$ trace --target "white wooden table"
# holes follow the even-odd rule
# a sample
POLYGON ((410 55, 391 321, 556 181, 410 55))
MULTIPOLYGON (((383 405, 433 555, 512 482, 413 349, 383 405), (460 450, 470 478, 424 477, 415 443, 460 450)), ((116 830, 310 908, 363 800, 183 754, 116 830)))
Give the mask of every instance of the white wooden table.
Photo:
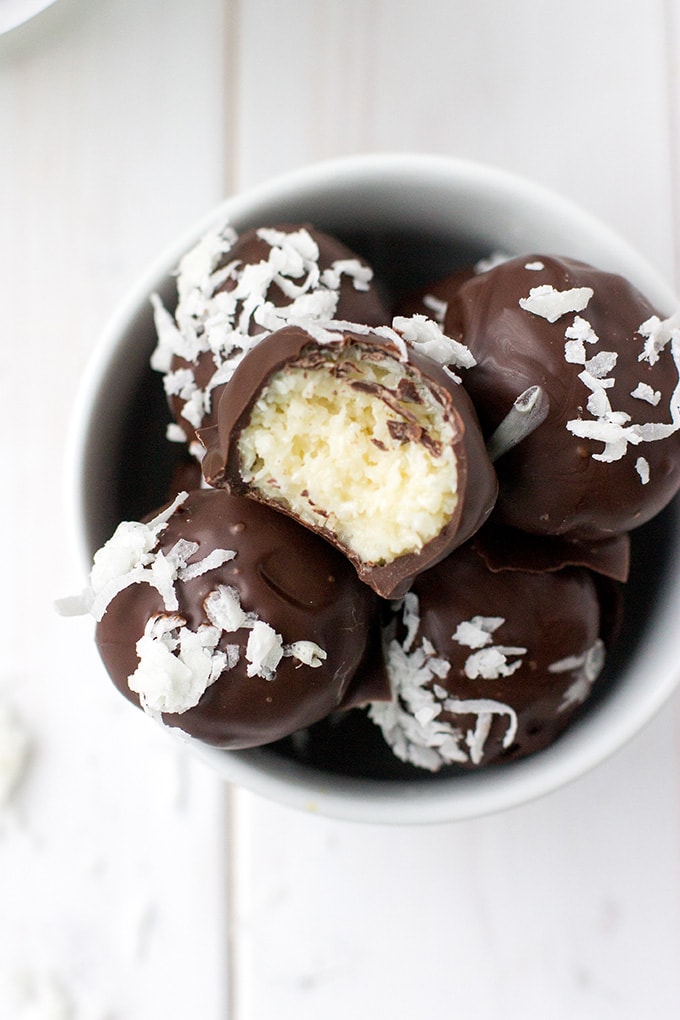
POLYGON ((79 590, 83 578, 72 548, 62 494, 67 428, 80 376, 101 329, 130 284, 168 242, 225 195, 297 165, 352 152, 408 150, 467 156, 523 173, 571 197, 615 227, 670 279, 680 286, 680 0, 516 1, 382 0, 61 0, 0 40, 0 378, 2 398, 2 546, 0 698, 24 722, 33 751, 19 786, 0 814, 0 1020, 333 1020, 350 1016, 616 1020, 678 1015, 680 1002, 680 699, 676 697, 628 747, 588 776, 541 801, 490 818, 421 830, 360 826, 304 815, 223 786, 201 763, 188 760, 112 690, 98 663, 89 620, 62 620, 52 612, 53 598, 79 590))

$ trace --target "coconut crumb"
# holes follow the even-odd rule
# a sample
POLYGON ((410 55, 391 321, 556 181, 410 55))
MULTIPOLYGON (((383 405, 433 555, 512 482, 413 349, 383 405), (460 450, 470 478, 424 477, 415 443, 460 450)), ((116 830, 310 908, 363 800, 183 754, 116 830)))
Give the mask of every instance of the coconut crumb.
MULTIPOLYGON (((595 460, 610 463, 625 457, 629 446, 665 439, 680 428, 680 329, 674 325, 678 315, 662 322, 655 316, 643 323, 638 332, 647 338, 645 349, 638 359, 654 364, 667 343, 671 343, 671 352, 678 374, 678 383, 669 401, 670 423, 659 422, 639 424, 632 421, 631 414, 613 409, 605 391, 615 386, 614 372, 617 364, 617 353, 603 350, 588 358, 585 344, 597 344, 598 338, 587 321, 577 315, 573 323, 565 332, 565 362, 584 366, 578 378, 591 391, 586 406, 591 419, 580 418, 570 420, 565 427, 575 436, 602 442, 604 446, 603 450, 592 455, 595 460)), ((630 395, 657 407, 663 394, 641 381, 630 395)), ((648 480, 644 464, 641 468, 641 478, 648 480)))
POLYGON ((475 652, 469 656, 465 663, 464 670, 466 676, 470 679, 496 679, 510 676, 522 666, 522 656, 528 652, 526 648, 516 648, 500 646, 493 646, 475 652), (520 656, 513 662, 509 659, 520 656))
MULTIPOLYGON (((450 671, 450 663, 437 655, 431 643, 423 637, 417 645, 413 638, 413 629, 420 616, 418 597, 412 592, 402 601, 402 621, 407 627, 407 641, 389 640, 386 647, 386 665, 392 691, 392 701, 371 703, 368 715, 381 729, 394 754, 401 759, 433 772, 448 764, 482 764, 486 743, 494 716, 504 716, 508 722, 502 745, 507 748, 515 738, 517 727, 517 715, 510 706, 491 699, 458 700, 451 697, 439 681, 444 680, 450 671), (475 717, 472 728, 464 728, 451 721, 451 716, 475 717)), ((502 618, 478 616, 465 623, 460 631, 463 643, 486 644, 492 634, 503 622, 502 618)))
POLYGON ((635 468, 640 478, 642 484, 644 485, 648 484, 650 477, 650 466, 647 460, 643 457, 638 457, 635 463, 635 468))
POLYGON ((294 657, 300 663, 315 668, 319 668, 327 658, 327 654, 319 645, 312 641, 303 640, 295 642, 284 648, 284 654, 294 657))
POLYGON ((505 622, 503 617, 491 617, 475 616, 472 620, 463 622, 459 624, 453 636, 458 643, 472 649, 479 649, 492 643, 492 634, 505 622))
POLYGON ((513 256, 503 251, 499 250, 490 253, 488 256, 478 260, 474 267, 474 271, 476 275, 480 275, 493 269, 501 265, 510 260, 513 256))
POLYGON ((653 406, 657 406, 661 399, 661 391, 655 390, 648 384, 640 382, 632 392, 631 390, 631 396, 635 398, 646 402, 653 406))
POLYGON ((276 669, 284 654, 283 642, 281 638, 269 624, 258 619, 253 625, 246 647, 246 657, 248 661, 247 676, 257 676, 267 680, 272 680, 275 675, 276 669))
POLYGON ((581 671, 579 675, 565 692, 557 712, 563 712, 584 703, 589 696, 593 685, 599 676, 603 668, 605 660, 605 647, 602 639, 597 639, 587 651, 580 655, 570 656, 552 664, 548 668, 549 672, 558 674, 573 671, 581 671))
POLYGON ((211 409, 211 389, 228 381, 243 357, 267 334, 286 325, 319 326, 325 343, 329 338, 323 327, 334 320, 343 279, 350 279, 355 290, 367 291, 373 277, 372 269, 357 259, 338 259, 325 271, 320 271, 318 244, 304 227, 290 233, 266 226, 256 232, 269 247, 268 255, 255 265, 225 260, 239 237, 233 229, 228 224, 210 231, 182 258, 177 271, 178 303, 173 317, 155 293, 151 299, 158 342, 151 358, 151 367, 163 374, 166 391, 182 400, 182 416, 197 430, 211 409), (205 388, 197 385, 194 367, 200 355, 212 355, 215 370, 205 388), (267 297, 269 289, 275 283, 288 300, 277 307, 267 297), (189 364, 173 372, 171 367, 176 356, 189 364), (228 280, 234 284, 230 291, 219 290, 228 280))
POLYGON ((680 310, 662 321, 656 314, 641 324, 637 331, 645 340, 644 348, 638 359, 640 361, 645 361, 652 365, 656 364, 660 354, 671 340, 680 341, 680 310))
POLYGON ((448 309, 448 302, 438 298, 434 295, 430 294, 426 294, 422 300, 423 305, 431 312, 435 320, 439 326, 443 326, 448 309))
POLYGON ((190 630, 180 615, 157 614, 150 618, 136 646, 139 664, 135 672, 128 677, 129 689, 139 695, 142 708, 153 713, 181 714, 195 706, 210 685, 218 679, 226 664, 226 657, 216 649, 220 634, 219 628, 203 625, 196 631, 190 630))
POLYGON ((593 295, 593 290, 588 287, 579 287, 561 291, 557 290, 553 286, 546 284, 531 289, 528 297, 519 299, 519 304, 521 308, 531 313, 544 318, 549 322, 553 323, 569 312, 579 312, 585 309, 593 295))
POLYGON ((409 317, 395 317, 392 323, 393 329, 399 332, 412 348, 429 357, 441 365, 453 365, 459 368, 473 368, 476 364, 476 360, 467 346, 445 335, 439 324, 423 315, 417 314, 409 317))

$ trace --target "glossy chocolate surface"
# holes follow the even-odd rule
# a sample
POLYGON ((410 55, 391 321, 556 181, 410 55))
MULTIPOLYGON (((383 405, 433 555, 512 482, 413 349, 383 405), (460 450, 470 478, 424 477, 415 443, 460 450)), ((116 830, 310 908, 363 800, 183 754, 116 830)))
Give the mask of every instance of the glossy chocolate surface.
MULTIPOLYGON (((207 689, 197 705, 180 714, 164 714, 163 720, 208 743, 225 748, 244 748, 277 740, 324 717, 340 705, 364 656, 375 609, 375 597, 360 583, 348 562, 327 544, 291 520, 256 503, 216 490, 193 491, 172 516, 158 543, 166 554, 180 538, 199 543, 199 549, 187 562, 195 562, 216 549, 235 549, 236 558, 191 580, 175 582, 180 613, 192 631, 209 622, 203 601, 220 584, 237 589, 244 610, 256 613, 288 643, 313 641, 328 654, 324 663, 315 669, 289 657, 281 659, 273 679, 247 675, 244 651, 250 632, 244 628, 221 636, 218 649, 237 643, 241 650, 239 662, 207 689)), ((128 678, 139 665, 135 646, 151 616, 165 611, 159 592, 145 582, 128 586, 113 599, 97 628, 96 639, 100 654, 117 688, 135 704, 139 699, 128 687, 128 678)))
MULTIPOLYGON (((410 367, 436 396, 455 426, 454 448, 458 467, 458 501, 453 516, 438 535, 418 552, 408 553, 384 564, 363 562, 328 529, 316 529, 350 558, 362 580, 384 598, 398 597, 408 589, 414 577, 466 541, 485 521, 493 508, 497 489, 496 476, 488 457, 473 406, 464 388, 431 359, 409 349, 408 360, 410 367)), ((238 437, 247 424, 251 408, 272 375, 286 366, 312 364, 316 367, 323 362, 323 345, 316 344, 307 332, 296 327, 288 327, 266 338, 243 359, 223 393, 218 414, 218 427, 199 432, 207 451, 203 461, 203 474, 210 485, 224 485, 231 491, 256 499, 263 498, 242 480, 238 452, 238 437)), ((337 347, 366 351, 368 356, 377 349, 381 354, 398 360, 399 352, 392 342, 377 336, 344 331, 337 347)))
POLYGON ((575 436, 566 425, 576 419, 594 420, 587 406, 592 391, 579 377, 585 366, 565 360, 565 335, 577 314, 591 326, 600 342, 584 345, 589 359, 603 351, 617 355, 603 391, 623 425, 671 424, 671 401, 678 385, 678 366, 673 359, 671 345, 662 350, 655 365, 640 359, 645 344, 638 328, 656 312, 624 278, 569 259, 527 254, 463 281, 458 274, 426 289, 448 304, 444 331, 465 341, 479 363, 465 374, 464 382, 474 401, 486 436, 490 436, 518 395, 533 384, 544 388, 550 404, 549 416, 539 428, 496 463, 500 484, 497 514, 507 524, 532 533, 562 535, 581 540, 600 539, 626 532, 650 519, 668 503, 680 486, 680 431, 659 441, 630 442, 624 455, 608 464, 598 459, 605 449, 602 440, 575 436), (548 286, 560 291, 590 287, 594 293, 582 312, 566 312, 553 322, 520 306, 534 288, 548 286), (660 396, 658 406, 631 395, 641 383, 660 396), (645 483, 635 466, 641 456, 647 463, 650 478, 645 483))

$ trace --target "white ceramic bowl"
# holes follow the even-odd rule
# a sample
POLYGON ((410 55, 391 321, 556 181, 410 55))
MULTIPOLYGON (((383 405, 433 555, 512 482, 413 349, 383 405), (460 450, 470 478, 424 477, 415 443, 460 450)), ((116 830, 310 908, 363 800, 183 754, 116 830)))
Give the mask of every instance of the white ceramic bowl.
MULTIPOLYGON (((179 239, 151 268, 116 313, 97 345, 74 416, 68 471, 68 493, 84 567, 122 518, 133 519, 162 503, 169 445, 164 438, 165 403, 159 377, 148 369, 148 356, 155 343, 149 295, 158 290, 172 306, 174 293, 173 271, 183 253, 215 222, 228 220, 238 229, 279 221, 305 221, 337 234, 368 258, 395 287, 408 281, 417 285, 497 249, 514 255, 532 251, 575 257, 627 276, 666 315, 676 306, 674 296, 654 270, 609 229, 567 201, 527 181, 487 167, 452 159, 414 155, 391 154, 342 159, 314 165, 228 199, 179 239)), ((640 541, 639 566, 630 583, 629 637, 621 644, 584 715, 550 748, 522 761, 474 772, 440 776, 392 774, 375 767, 372 776, 340 774, 328 767, 304 764, 271 747, 237 752, 218 751, 191 741, 188 745, 223 777, 270 798, 303 809, 350 820, 395 823, 430 823, 469 818, 516 805, 554 790, 591 769, 621 747, 657 712, 680 681, 676 626, 680 617, 680 530, 676 503, 640 541)))

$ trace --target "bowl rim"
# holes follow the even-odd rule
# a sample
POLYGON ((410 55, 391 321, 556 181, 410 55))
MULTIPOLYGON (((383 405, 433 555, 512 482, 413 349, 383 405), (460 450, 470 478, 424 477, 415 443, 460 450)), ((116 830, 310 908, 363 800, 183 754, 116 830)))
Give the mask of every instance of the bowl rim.
MULTIPOLYGON (((680 666, 670 654, 674 624, 680 617, 680 584, 668 593, 651 634, 648 630, 603 707, 585 715, 552 746, 525 759, 493 769, 493 781, 487 769, 429 783, 425 780, 381 780, 344 777, 286 760, 265 747, 241 751, 220 751, 186 737, 178 738, 222 778, 290 807, 344 820, 390 824, 421 824, 457 821, 495 813, 542 797, 583 776, 627 744, 660 710, 680 683, 680 666), (635 673, 646 668, 654 635, 666 636, 664 656, 644 685, 634 682, 635 673)), ((342 157, 306 165, 224 199, 189 226, 162 251, 120 301, 97 340, 84 371, 73 408, 66 449, 64 477, 65 512, 75 553, 82 567, 89 571, 88 515, 83 466, 87 458, 91 424, 116 358, 118 345, 142 307, 148 306, 149 296, 172 274, 182 255, 209 229, 221 221, 231 221, 238 230, 261 207, 304 195, 385 183, 399 187, 425 182, 436 188, 473 188, 474 192, 497 196, 571 224, 578 233, 616 254, 616 260, 627 267, 627 276, 663 310, 675 308, 676 298, 658 272, 622 237, 590 213, 545 186, 496 167, 456 157, 394 152, 342 157)), ((680 576, 680 538, 673 551, 671 571, 680 576)))

